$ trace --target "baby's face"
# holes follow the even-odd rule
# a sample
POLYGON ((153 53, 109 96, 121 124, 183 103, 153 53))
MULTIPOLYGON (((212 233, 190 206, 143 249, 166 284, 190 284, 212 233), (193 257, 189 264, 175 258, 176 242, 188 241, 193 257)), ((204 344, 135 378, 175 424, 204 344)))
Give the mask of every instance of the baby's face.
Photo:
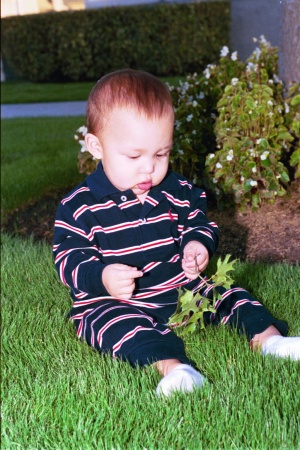
POLYGON ((174 121, 173 114, 167 114, 159 118, 149 119, 135 111, 122 108, 114 108, 99 139, 101 146, 101 155, 103 167, 106 174, 111 183, 122 192, 131 188, 138 198, 143 202, 150 188, 159 184, 163 179, 167 173, 169 161, 169 155, 172 147, 173 139, 173 127, 174 121))

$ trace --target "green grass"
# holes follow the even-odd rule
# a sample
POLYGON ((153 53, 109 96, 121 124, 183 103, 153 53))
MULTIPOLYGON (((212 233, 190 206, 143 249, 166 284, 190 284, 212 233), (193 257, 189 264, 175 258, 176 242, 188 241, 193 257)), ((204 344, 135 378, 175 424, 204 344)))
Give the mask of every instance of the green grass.
POLYGON ((84 123, 84 117, 76 117, 72 118, 45 118, 2 120, 1 125, 2 145, 1 164, 1 189, 2 215, 28 202, 36 200, 49 190, 68 188, 82 180, 83 176, 78 174, 77 163, 77 154, 79 147, 73 137, 76 129, 84 123))
MULTIPOLYGON (((96 81, 94 82, 81 82, 59 83, 34 83, 28 82, 12 81, 1 83, 1 104, 14 104, 25 103, 48 102, 71 101, 86 101, 89 94, 96 81)), ((167 81, 173 84, 178 84, 180 78, 182 79, 185 77, 169 77, 167 78, 162 78, 163 81, 167 81)))
POLYGON ((1 103, 5 104, 24 103, 47 102, 72 101, 74 100, 78 101, 82 100, 82 101, 86 100, 95 82, 77 83, 41 83, 19 82, 12 82, 1 83, 1 103))
MULTIPOLYGON (((159 378, 152 368, 135 370, 128 365, 100 355, 76 338, 72 325, 65 318, 70 305, 69 293, 59 282, 52 263, 51 249, 46 245, 3 235, 2 243, 2 446, 3 450, 26 449, 84 449, 197 449, 258 449, 300 449, 299 420, 300 401, 299 386, 300 363, 268 357, 250 351, 246 341, 224 327, 211 328, 185 338, 187 352, 210 381, 209 385, 191 395, 180 394, 166 400, 156 398, 155 391, 159 378)), ((298 281, 300 276, 300 267, 286 265, 238 264, 236 275, 237 282, 251 289, 253 294, 261 298, 272 312, 289 322, 291 333, 299 333, 300 323, 298 281)))

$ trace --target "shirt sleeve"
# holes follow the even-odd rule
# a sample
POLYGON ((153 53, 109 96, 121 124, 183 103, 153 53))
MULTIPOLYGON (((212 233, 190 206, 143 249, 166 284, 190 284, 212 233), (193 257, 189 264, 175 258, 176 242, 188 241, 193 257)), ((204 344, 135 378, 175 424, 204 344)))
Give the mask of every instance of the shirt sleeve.
POLYGON ((190 200, 190 208, 185 220, 184 227, 182 232, 181 249, 182 252, 187 243, 193 240, 198 241, 207 248, 210 257, 214 254, 218 246, 219 240, 219 232, 217 224, 211 221, 209 221, 206 215, 207 210, 206 195, 203 190, 194 187, 191 191, 190 200))
POLYGON ((74 291, 86 293, 90 295, 97 296, 109 295, 102 282, 102 275, 105 265, 101 259, 101 254, 93 238, 88 235, 88 231, 79 225, 74 218, 72 212, 67 204, 60 204, 57 212, 54 229, 54 240, 53 251, 55 266, 61 281, 68 286, 74 291))

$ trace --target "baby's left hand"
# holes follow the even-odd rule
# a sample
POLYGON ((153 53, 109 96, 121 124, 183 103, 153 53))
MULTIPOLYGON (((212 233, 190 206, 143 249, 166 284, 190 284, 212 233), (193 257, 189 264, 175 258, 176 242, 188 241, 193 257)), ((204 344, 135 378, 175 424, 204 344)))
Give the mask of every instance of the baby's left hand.
POLYGON ((195 280, 203 270, 207 267, 209 260, 209 255, 208 251, 204 245, 197 241, 191 241, 187 243, 183 251, 182 268, 184 270, 186 277, 192 280, 195 280))

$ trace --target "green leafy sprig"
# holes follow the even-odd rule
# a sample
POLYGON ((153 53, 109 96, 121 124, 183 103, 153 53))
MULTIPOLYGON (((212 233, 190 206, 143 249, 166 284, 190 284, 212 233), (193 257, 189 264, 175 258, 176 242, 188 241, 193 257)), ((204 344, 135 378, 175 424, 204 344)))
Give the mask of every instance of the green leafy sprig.
POLYGON ((223 261, 220 257, 217 262, 217 272, 209 278, 204 278, 199 275, 203 283, 201 287, 202 292, 204 287, 213 286, 213 296, 212 300, 201 295, 200 291, 194 293, 191 291, 179 288, 179 294, 177 310, 169 319, 168 326, 173 327, 182 327, 183 331, 181 332, 182 336, 188 333, 195 332, 197 328, 204 329, 204 313, 207 312, 216 313, 215 304, 217 300, 222 298, 222 296, 218 290, 218 287, 230 288, 234 281, 230 274, 234 271, 234 265, 238 260, 229 261, 231 255, 227 254, 223 261))

